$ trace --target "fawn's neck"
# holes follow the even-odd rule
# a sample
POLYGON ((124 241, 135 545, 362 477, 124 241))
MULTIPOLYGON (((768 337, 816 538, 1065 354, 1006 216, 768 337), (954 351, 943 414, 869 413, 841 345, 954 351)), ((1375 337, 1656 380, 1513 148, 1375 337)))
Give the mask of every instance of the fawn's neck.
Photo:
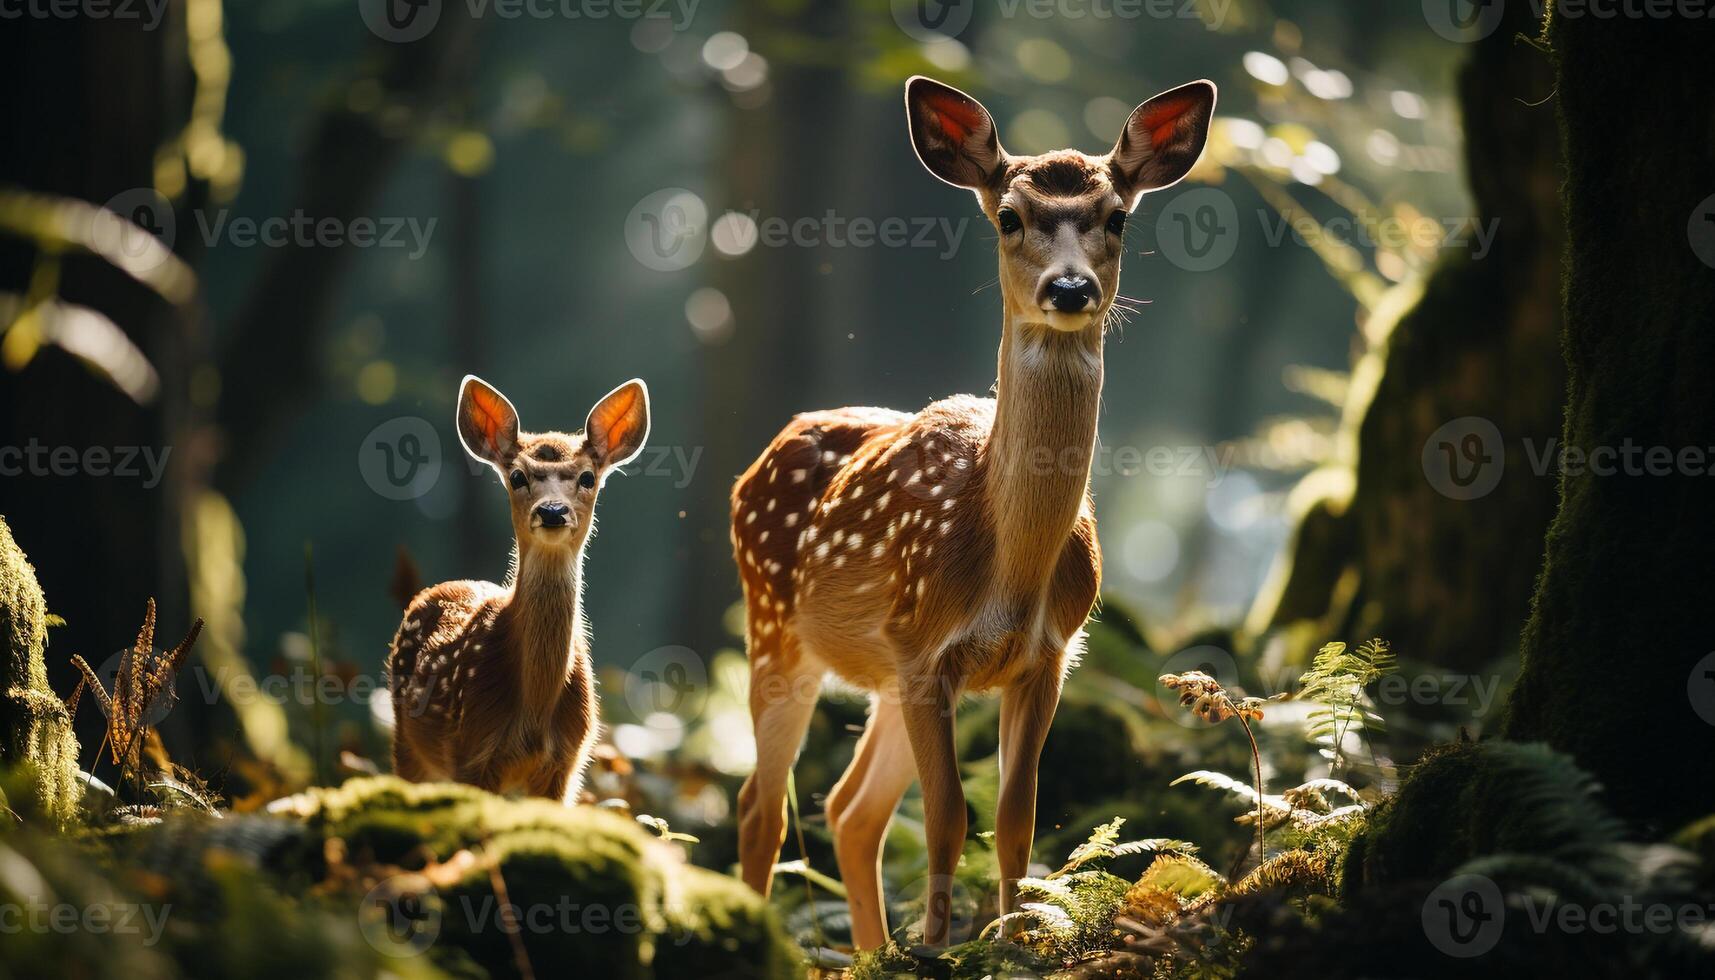
POLYGON ((581 601, 581 570, 583 549, 581 541, 576 548, 518 547, 506 605, 502 613, 506 639, 515 648, 506 652, 519 674, 519 690, 524 703, 543 710, 552 705, 562 691, 584 635, 585 627, 581 601))
POLYGON ((1046 584, 1067 541, 1086 494, 1094 449, 1102 381, 1102 329, 1098 323, 1074 334, 1008 320, 1000 346, 995 423, 986 450, 987 469, 986 490, 995 527, 998 583, 1013 596, 1033 595, 1046 584))

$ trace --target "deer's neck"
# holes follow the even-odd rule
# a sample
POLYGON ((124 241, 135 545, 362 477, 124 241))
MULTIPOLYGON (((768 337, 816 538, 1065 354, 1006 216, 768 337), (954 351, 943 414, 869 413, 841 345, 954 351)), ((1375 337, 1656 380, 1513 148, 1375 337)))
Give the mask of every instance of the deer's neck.
POLYGON ((1073 334, 1009 321, 1004 329, 999 358, 996 417, 988 446, 986 490, 995 527, 998 583, 1016 598, 1036 593, 1046 584, 1068 539, 1086 495, 1095 442, 1102 381, 1102 331, 1098 324, 1073 334))
POLYGON ((581 601, 581 572, 583 549, 581 541, 576 548, 518 547, 508 596, 502 613, 511 667, 519 671, 520 692, 524 703, 542 709, 551 706, 561 692, 584 638, 585 626, 581 601))

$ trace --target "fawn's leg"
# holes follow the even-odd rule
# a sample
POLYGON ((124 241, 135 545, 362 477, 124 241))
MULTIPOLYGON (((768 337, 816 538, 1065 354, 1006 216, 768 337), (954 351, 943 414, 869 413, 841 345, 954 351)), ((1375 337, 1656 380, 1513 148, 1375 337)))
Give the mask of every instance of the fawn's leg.
POLYGON ((872 698, 872 711, 849 767, 829 795, 826 811, 833 832, 842 882, 847 890, 854 945, 861 950, 876 949, 887 942, 886 908, 879 872, 880 857, 887 830, 900 799, 917 774, 896 692, 885 692, 872 698))
POLYGON ((494 764, 492 758, 484 758, 479 761, 470 761, 468 756, 461 756, 455 767, 453 777, 456 781, 477 787, 492 793, 501 793, 503 770, 499 766, 494 764))
POLYGON ((545 758, 530 774, 527 781, 527 791, 531 796, 548 798, 557 802, 565 802, 568 794, 568 784, 574 770, 572 760, 545 758))
POLYGON ((931 673, 901 678, 901 708, 922 790, 929 873, 929 888, 924 928, 924 942, 931 946, 946 946, 950 927, 952 876, 961 853, 967 828, 965 801, 958 770, 954 739, 954 713, 959 686, 951 679, 931 673))
POLYGON ((404 779, 415 782, 424 781, 423 768, 418 758, 414 747, 397 720, 393 736, 393 773, 404 779))
POLYGON ((1000 784, 996 815, 996 840, 1000 877, 1002 915, 1016 910, 1018 878, 1026 876, 1033 838, 1040 753, 1057 706, 1062 685, 1057 662, 1053 667, 1026 678, 1003 692, 1000 710, 1000 784))
POLYGON ((814 712, 820 685, 821 667, 807 668, 796 655, 788 666, 781 655, 758 659, 753 651, 750 702, 756 750, 756 767, 739 792, 739 848, 743 880, 761 895, 768 895, 774 866, 785 838, 786 792, 788 777, 814 712))

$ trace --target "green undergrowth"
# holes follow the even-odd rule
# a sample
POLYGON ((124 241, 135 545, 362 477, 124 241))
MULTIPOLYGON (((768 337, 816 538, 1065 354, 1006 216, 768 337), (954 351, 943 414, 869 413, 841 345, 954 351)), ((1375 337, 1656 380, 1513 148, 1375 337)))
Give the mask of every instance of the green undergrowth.
POLYGON ((803 976, 802 960, 765 902, 734 879, 687 864, 678 845, 657 839, 629 818, 602 809, 497 797, 469 787, 373 777, 278 800, 265 815, 173 811, 157 822, 60 833, 23 824, 0 832, 0 902, 134 918, 137 929, 24 930, 0 947, 0 976, 42 976, 63 959, 77 976, 545 976, 575 968, 575 975, 640 980, 692 977, 774 980, 803 976))

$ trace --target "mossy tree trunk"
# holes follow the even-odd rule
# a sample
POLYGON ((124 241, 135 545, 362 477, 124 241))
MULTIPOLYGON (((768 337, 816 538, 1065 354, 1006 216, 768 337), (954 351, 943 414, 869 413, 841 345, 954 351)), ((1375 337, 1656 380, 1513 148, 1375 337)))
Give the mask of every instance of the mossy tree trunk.
POLYGON ((1333 493, 1310 504, 1300 520, 1289 559, 1252 613, 1253 629, 1313 620, 1305 642, 1385 636, 1405 659, 1473 672, 1513 651, 1524 620, 1554 502, 1554 482, 1524 466, 1526 441, 1541 447, 1557 433, 1564 381, 1558 352, 1560 255, 1559 168, 1549 59, 1526 39, 1539 31, 1528 4, 1507 4, 1499 27, 1474 45, 1457 83, 1465 133, 1465 168, 1475 206, 1472 219, 1494 239, 1486 254, 1477 243, 1445 255, 1416 302, 1396 315, 1381 307, 1369 331, 1382 336, 1380 380, 1372 387, 1356 383, 1343 425, 1357 427, 1356 476, 1327 481, 1333 493), (1499 431, 1508 456, 1503 478, 1489 491, 1469 499, 1425 463, 1424 448, 1445 424, 1485 419, 1499 431))
POLYGON ((10 809, 34 809, 55 823, 70 822, 81 792, 76 779, 79 747, 66 706, 49 687, 44 658, 47 623, 46 602, 32 568, 14 540, 4 517, 0 517, 0 768, 25 770, 30 783, 31 807, 25 807, 23 801, 1 799, 10 809))
POLYGON ((1521 675, 1509 701, 1502 734, 1517 741, 1542 740, 1570 754, 1605 786, 1611 807, 1638 823, 1666 828, 1715 810, 1715 726, 1697 711, 1715 712, 1715 679, 1704 674, 1713 648, 1709 566, 1715 547, 1710 448, 1715 438, 1715 276, 1715 253, 1700 257, 1688 229, 1715 193, 1715 101, 1711 100, 1715 27, 1707 17, 1603 20, 1555 14, 1547 31, 1557 68, 1556 88, 1568 175, 1564 192, 1568 243, 1564 349, 1569 372, 1564 444, 1586 454, 1640 447, 1606 475, 1593 465, 1563 470, 1560 509, 1551 527, 1533 613, 1524 632, 1521 675))

